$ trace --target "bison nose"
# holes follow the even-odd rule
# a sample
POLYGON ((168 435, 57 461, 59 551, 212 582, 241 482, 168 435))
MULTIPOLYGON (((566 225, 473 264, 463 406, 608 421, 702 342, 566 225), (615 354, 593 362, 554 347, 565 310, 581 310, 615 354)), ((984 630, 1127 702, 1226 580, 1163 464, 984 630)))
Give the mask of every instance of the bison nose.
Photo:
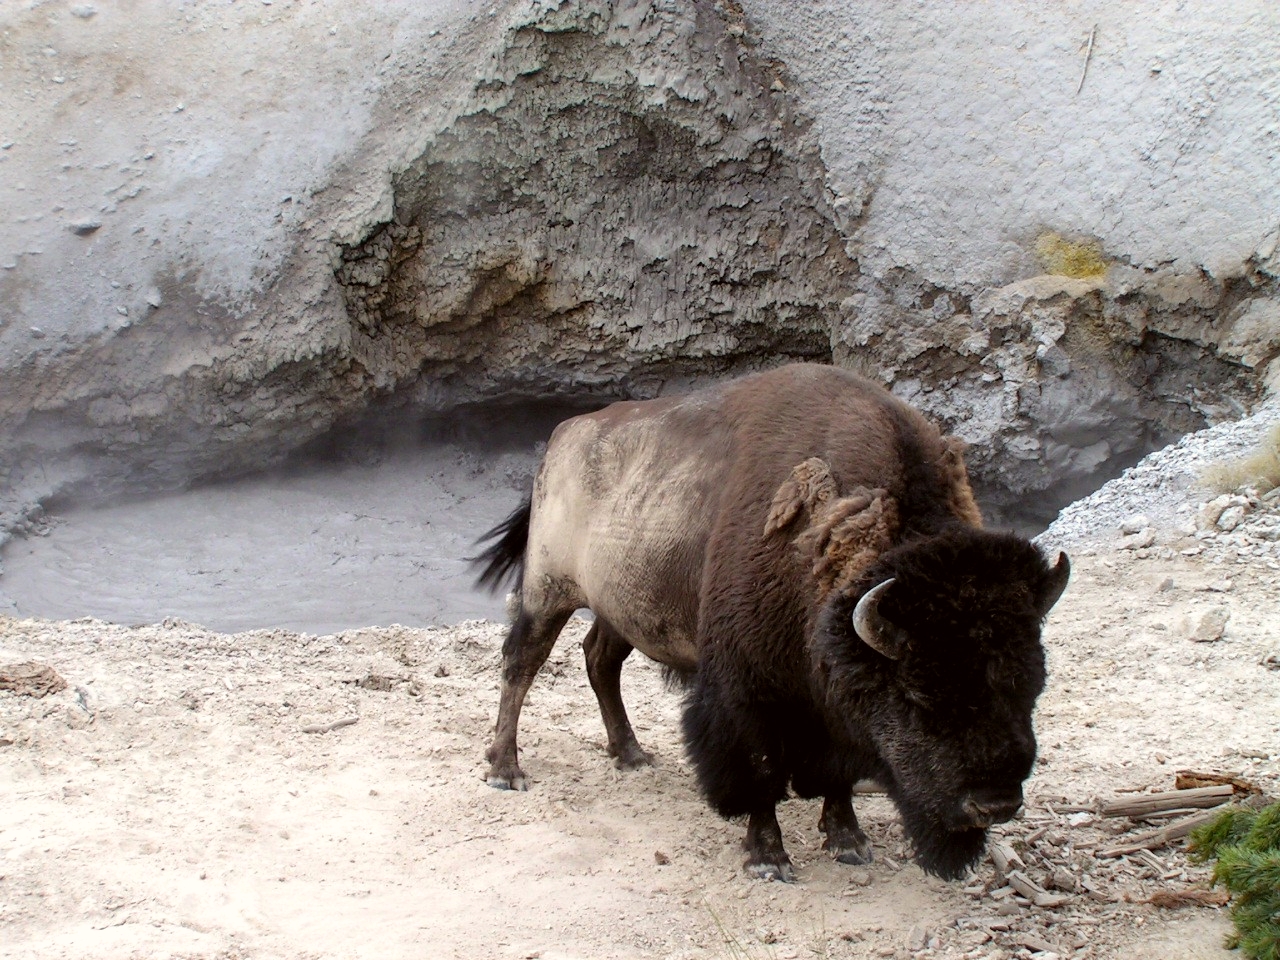
POLYGON ((969 795, 961 802, 962 810, 974 827, 983 828, 1012 819, 1022 807, 1023 799, 1020 792, 1014 795, 977 792, 969 795))

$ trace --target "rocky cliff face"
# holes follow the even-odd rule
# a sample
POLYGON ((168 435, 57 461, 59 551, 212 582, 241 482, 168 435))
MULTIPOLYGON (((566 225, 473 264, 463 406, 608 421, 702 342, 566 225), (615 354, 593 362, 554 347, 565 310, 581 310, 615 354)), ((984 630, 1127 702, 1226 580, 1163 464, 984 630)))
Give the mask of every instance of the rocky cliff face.
POLYGON ((1204 39, 1193 22, 1156 34, 1113 5, 1091 33, 1091 23, 1012 4, 995 18, 942 9, 853 4, 606 2, 403 3, 351 10, 332 2, 192 9, 179 22, 166 4, 141 3, 133 13, 55 2, 4 14, 0 205, 15 212, 0 250, 0 527, 16 527, 38 502, 60 492, 116 493, 257 468, 375 407, 401 407, 420 415, 511 398, 644 396, 786 358, 824 359, 866 370, 970 440, 975 469, 992 500, 1061 502, 1175 435, 1245 409, 1280 347, 1274 112, 1280 97, 1261 65, 1280 55, 1264 4, 1227 34, 1204 39), (939 31, 952 38, 944 62, 927 53, 939 31))

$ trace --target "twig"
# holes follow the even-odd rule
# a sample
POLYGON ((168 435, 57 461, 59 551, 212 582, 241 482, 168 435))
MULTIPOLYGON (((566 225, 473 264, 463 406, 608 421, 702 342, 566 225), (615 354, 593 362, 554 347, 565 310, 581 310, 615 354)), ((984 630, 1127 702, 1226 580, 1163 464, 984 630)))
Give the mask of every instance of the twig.
POLYGON ((1097 29, 1096 23, 1091 31, 1088 41, 1088 45, 1080 79, 1076 92, 1077 96, 1081 91, 1086 77, 1094 46, 1097 29))
POLYGON ((1158 829, 1134 836, 1128 843, 1098 851, 1096 856, 1101 859, 1113 858, 1135 853, 1141 850, 1148 850, 1160 848, 1172 841, 1184 837, 1197 827, 1211 821, 1217 816, 1216 812, 1204 812, 1158 829))
POLYGON ((348 717, 325 724, 309 725, 301 728, 303 733, 316 734, 326 733, 340 728, 352 725, 358 722, 359 717, 348 717))
POLYGON ((1149 867, 1150 867, 1158 874, 1168 871, 1168 865, 1163 862, 1153 853, 1148 849, 1143 849, 1135 852, 1134 858, 1141 861, 1149 867))
POLYGON ((1133 799, 1119 800, 1104 804, 1100 812, 1105 817, 1141 817, 1164 810, 1179 808, 1200 808, 1217 806, 1228 801, 1234 794, 1234 788, 1229 784, 1218 785, 1135 796, 1133 799))
POLYGON ((1230 784, 1237 793, 1259 795, 1263 792, 1257 785, 1234 774, 1227 774, 1212 772, 1200 772, 1185 770, 1179 770, 1176 775, 1175 788, 1180 789, 1186 789, 1213 785, 1230 784))
POLYGON ((1060 894, 1052 894, 1045 890, 1024 874, 1017 870, 1012 870, 1007 877, 1008 884, 1018 893, 1040 908, 1052 908, 1061 906, 1069 902, 1070 898, 1060 894))

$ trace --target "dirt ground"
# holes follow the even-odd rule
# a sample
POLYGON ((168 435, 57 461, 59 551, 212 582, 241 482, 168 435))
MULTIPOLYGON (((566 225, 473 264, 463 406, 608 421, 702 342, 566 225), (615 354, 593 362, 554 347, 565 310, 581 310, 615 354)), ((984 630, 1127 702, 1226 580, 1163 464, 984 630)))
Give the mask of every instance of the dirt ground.
POLYGON ((1140 902, 1154 893, 1203 886, 1207 874, 1172 847, 1144 856, 1100 858, 1099 850, 1149 826, 1077 809, 1131 790, 1170 789, 1179 768, 1236 773, 1274 793, 1280 783, 1280 676, 1262 661, 1278 649, 1280 574, 1261 563, 1216 565, 1204 555, 1160 559, 1104 550, 1075 557, 1074 579, 1046 629, 1052 677, 1037 714, 1041 754, 1023 817, 996 831, 1020 851, 1027 875, 1066 898, 1051 909, 1032 906, 997 879, 988 860, 965 882, 931 880, 910 862, 892 805, 880 796, 857 804, 879 858, 871 868, 835 864, 820 850, 816 803, 789 800, 779 812, 800 880, 792 886, 748 879, 740 870, 742 826, 720 820, 699 798, 678 739, 679 697, 639 655, 624 670, 624 689, 639 736, 658 763, 635 774, 614 771, 578 649, 584 624, 574 620, 533 689, 522 723, 523 764, 533 784, 527 793, 498 792, 484 785, 482 756, 496 711, 501 624, 476 621, 442 629, 372 628, 321 637, 274 630, 221 635, 181 621, 130 628, 87 619, 62 622, 0 618, 0 664, 34 660, 56 669, 68 687, 42 698, 0 692, 0 956, 17 958, 626 957, 1001 957, 1224 958, 1225 910, 1209 906, 1168 910, 1140 902), (1205 644, 1189 639, 1203 612, 1217 606, 1231 613, 1223 639, 1205 644), (323 733, 307 728, 356 720, 323 733))

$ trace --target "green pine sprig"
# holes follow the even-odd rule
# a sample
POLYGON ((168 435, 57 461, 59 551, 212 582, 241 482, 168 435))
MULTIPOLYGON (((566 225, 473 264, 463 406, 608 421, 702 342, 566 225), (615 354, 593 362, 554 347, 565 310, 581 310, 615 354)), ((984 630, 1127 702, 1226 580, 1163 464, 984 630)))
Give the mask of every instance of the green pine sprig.
POLYGON ((1237 929, 1230 946, 1239 948, 1248 960, 1280 960, 1280 802, 1257 811, 1240 808, 1229 808, 1213 821, 1192 832, 1189 853, 1193 859, 1203 863, 1214 859, 1213 882, 1224 886, 1232 895, 1231 915, 1237 929))

